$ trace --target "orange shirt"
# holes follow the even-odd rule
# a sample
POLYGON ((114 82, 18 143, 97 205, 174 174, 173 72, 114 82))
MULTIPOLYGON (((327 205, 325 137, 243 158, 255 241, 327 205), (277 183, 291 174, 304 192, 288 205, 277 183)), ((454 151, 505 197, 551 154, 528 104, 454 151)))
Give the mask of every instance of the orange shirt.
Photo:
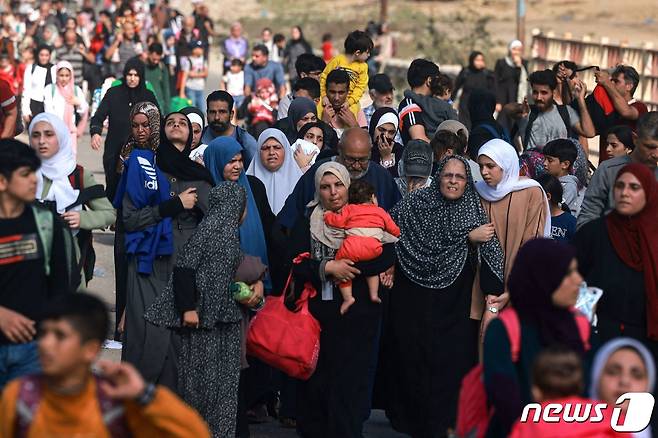
MULTIPOLYGON (((55 394, 44 385, 41 389, 41 397, 26 438, 111 438, 103 422, 102 415, 98 401, 95 380, 90 378, 85 388, 80 394, 66 395, 55 394)), ((166 388, 158 386, 153 401, 144 407, 132 401, 125 402, 125 416, 130 432, 137 437, 210 437, 210 433, 206 424, 197 412, 188 406, 166 388)), ((4 390, 0 404, 0 436, 8 438, 16 436, 16 406, 20 388, 20 380, 13 380, 4 390)))

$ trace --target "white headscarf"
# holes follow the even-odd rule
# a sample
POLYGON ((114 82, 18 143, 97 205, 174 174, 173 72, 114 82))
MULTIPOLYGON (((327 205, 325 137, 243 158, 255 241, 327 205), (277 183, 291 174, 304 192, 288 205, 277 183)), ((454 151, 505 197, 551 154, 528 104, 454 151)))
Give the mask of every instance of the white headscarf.
POLYGON ((390 123, 394 125, 397 132, 399 124, 399 119, 396 113, 392 112, 385 112, 379 119, 375 127, 376 128, 382 126, 383 124, 390 123))
POLYGON ((55 132, 58 140, 59 150, 51 157, 46 159, 42 159, 40 169, 36 172, 37 178, 37 199, 44 201, 55 201, 58 214, 64 213, 67 207, 74 203, 77 199, 80 191, 73 189, 68 177, 75 169, 76 163, 71 144, 71 135, 68 128, 60 118, 53 114, 45 113, 39 113, 32 121, 29 127, 29 132, 30 138, 37 123, 42 122, 46 122, 50 124, 55 132), (44 185, 43 178, 44 176, 51 180, 52 184, 46 196, 42 198, 44 185))
POLYGON ((272 138, 278 141, 283 147, 284 158, 283 163, 277 171, 273 172, 269 171, 263 164, 259 156, 255 156, 245 174, 256 176, 265 186, 269 203, 272 210, 275 215, 282 209, 288 196, 292 193, 298 181, 303 174, 292 155, 290 145, 284 133, 277 129, 270 128, 263 131, 258 139, 258 145, 259 149, 268 139, 272 138))
POLYGON ((487 201, 492 202, 497 202, 512 192, 519 191, 527 188, 538 187, 542 190, 546 208, 546 221, 544 231, 544 237, 550 238, 551 234, 551 220, 550 209, 546 195, 541 185, 536 181, 532 179, 519 177, 520 171, 519 158, 516 151, 513 146, 501 139, 492 139, 483 145, 478 152, 478 156, 484 155, 488 157, 503 169, 503 177, 496 187, 491 187, 484 181, 480 181, 476 183, 476 189, 480 196, 487 201))

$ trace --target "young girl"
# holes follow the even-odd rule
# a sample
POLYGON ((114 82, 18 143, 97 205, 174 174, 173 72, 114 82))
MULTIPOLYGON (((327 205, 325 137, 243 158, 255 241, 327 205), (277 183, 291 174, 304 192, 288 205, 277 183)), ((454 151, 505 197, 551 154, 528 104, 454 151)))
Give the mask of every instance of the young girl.
MULTIPOLYGON (((324 221, 327 226, 345 230, 346 236, 336 254, 335 260, 348 259, 354 262, 373 260, 382 254, 382 243, 392 243, 397 241, 401 231, 388 213, 378 206, 373 186, 363 179, 352 182, 349 188, 349 203, 339 213, 333 212, 325 212, 324 221)), ((341 314, 345 314, 355 301, 352 292, 352 284, 350 280, 340 283, 339 287, 343 300, 340 310, 341 314)), ((366 276, 371 302, 382 303, 378 296, 379 276, 366 276)))
POLYGON ((618 125, 610 128, 607 133, 607 142, 606 151, 612 158, 627 155, 634 149, 634 145, 632 135, 632 131, 629 126, 618 125))
POLYGON ((576 233, 576 218, 568 211, 568 207, 563 206, 563 189, 559 180, 555 177, 549 174, 544 174, 536 179, 541 185, 545 192, 549 203, 551 214, 551 238, 566 243, 571 243, 576 233))

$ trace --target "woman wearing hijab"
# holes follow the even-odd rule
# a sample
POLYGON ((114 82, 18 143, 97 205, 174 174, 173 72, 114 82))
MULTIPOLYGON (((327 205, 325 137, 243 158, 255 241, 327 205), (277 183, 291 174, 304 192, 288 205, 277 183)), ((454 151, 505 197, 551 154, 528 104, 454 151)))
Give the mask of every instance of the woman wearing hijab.
POLYGON ((399 118, 395 109, 387 107, 383 107, 376 110, 373 114, 369 127, 369 133, 373 144, 371 160, 381 165, 388 170, 394 178, 398 176, 398 162, 402 156, 403 146, 395 141, 399 126, 399 118))
POLYGON ((324 438, 361 436, 365 410, 369 410, 369 370, 375 353, 374 348, 379 334, 382 305, 370 302, 365 276, 381 274, 392 266, 395 258, 393 244, 384 245, 383 255, 373 261, 353 264, 348 260, 333 260, 342 240, 333 234, 324 234, 324 212, 337 211, 347 204, 350 181, 349 173, 343 165, 335 162, 328 162, 319 166, 315 174, 315 198, 298 218, 291 231, 288 248, 288 267, 292 265, 293 258, 302 253, 309 252, 311 257, 292 267, 295 283, 294 296, 299 297, 306 282, 311 282, 318 294, 310 300, 309 309, 321 326, 320 350, 317 368, 309 380, 301 383, 297 406, 297 429, 300 436, 324 438), (341 316, 339 310, 342 298, 333 281, 352 280, 356 302, 347 314, 341 316))
POLYGON ((134 364, 145 378, 165 385, 176 391, 177 372, 176 359, 178 352, 177 336, 165 328, 152 325, 144 320, 144 313, 166 286, 177 254, 193 233, 206 210, 210 183, 202 178, 210 178, 209 174, 201 172, 202 167, 188 159, 191 132, 187 118, 178 112, 168 116, 165 120, 159 142, 153 141, 154 119, 154 104, 144 103, 137 106, 132 118, 133 138, 122 151, 122 155, 127 157, 114 204, 121 209, 122 227, 125 231, 125 248, 128 255, 127 292, 125 315, 125 329, 122 359, 134 364))
POLYGON ((236 434, 236 418, 238 407, 238 387, 241 365, 241 321, 243 317, 240 307, 230 292, 238 267, 243 259, 238 229, 244 216, 247 198, 245 188, 232 182, 222 182, 210 191, 209 210, 186 245, 178 255, 172 276, 164 291, 147 311, 145 318, 154 324, 174 329, 181 334, 181 348, 179 356, 179 392, 184 400, 198 411, 209 424, 214 437, 234 438, 236 434))
POLYGON ((468 151, 469 155, 472 160, 477 160, 479 148, 489 141, 496 138, 510 141, 510 136, 506 129, 493 117, 496 110, 496 97, 491 89, 476 89, 472 91, 468 104, 468 109, 471 126, 469 130, 468 143, 468 151))
POLYGON ((508 287, 512 305, 518 317, 520 330, 520 347, 518 359, 515 363, 511 358, 509 337, 503 323, 496 318, 492 321, 485 334, 483 358, 484 382, 488 399, 495 411, 485 436, 500 437, 508 436, 510 429, 521 414, 524 406, 533 400, 531 393, 531 370, 537 354, 546 347, 560 344, 583 356, 589 348, 589 332, 585 337, 576 318, 585 318, 571 310, 576 303, 582 278, 578 272, 575 249, 569 245, 552 240, 540 238, 529 241, 520 250, 508 279, 508 287))
POLYGON ((300 26, 294 26, 291 30, 291 38, 287 43, 284 50, 284 64, 289 75, 291 84, 293 84, 298 78, 295 66, 297 59, 301 54, 313 53, 311 46, 304 37, 303 32, 300 26))
POLYGON ((25 122, 29 123, 32 117, 44 112, 44 105, 45 89, 47 85, 52 84, 56 77, 55 67, 51 62, 52 47, 45 45, 40 45, 37 49, 35 62, 26 68, 23 79, 23 92, 21 102, 21 110, 25 122))
POLYGON ((469 109, 469 103, 471 94, 475 89, 495 90, 495 78, 493 72, 486 68, 486 64, 484 54, 478 51, 473 51, 469 56, 468 65, 461 70, 455 81, 454 88, 452 92, 452 100, 456 100, 458 92, 461 89, 461 96, 459 99, 459 119, 470 131, 472 127, 469 109))
POLYGON ((201 139, 205 125, 205 120, 204 115, 200 110, 195 107, 185 107, 180 112, 186 115, 192 124, 193 136, 191 147, 190 159, 203 164, 203 154, 207 145, 202 143, 201 139))
POLYGON ((290 144, 294 143, 297 140, 299 131, 303 126, 309 123, 317 122, 317 108, 315 102, 309 98, 303 97, 297 97, 292 102, 289 108, 287 117, 278 121, 277 122, 274 127, 284 132, 290 144))
MULTIPOLYGON (((617 399, 623 394, 629 392, 647 392, 655 394, 656 384, 656 363, 652 354, 642 343, 634 339, 626 337, 620 337, 611 340, 600 346, 592 362, 591 373, 591 385, 589 393, 591 399, 598 400, 607 403, 609 407, 616 406, 617 399)), ((643 431, 627 435, 633 438, 649 438, 653 436, 651 425, 643 431)), ((630 403, 625 403, 621 405, 625 415, 630 403)))
MULTIPOLYGON (((538 237, 551 237, 550 209, 547 198, 540 184, 534 180, 519 176, 519 160, 515 149, 503 140, 495 139, 486 143, 479 151, 478 162, 484 181, 477 182, 475 186, 491 224, 489 230, 495 233, 502 247, 504 258, 504 272, 506 281, 512 268, 518 251, 525 242, 538 237)), ((486 309, 481 308, 479 313, 484 312, 484 325, 506 304, 508 297, 506 293, 498 297, 487 297, 484 301, 481 297, 476 300, 480 305, 485 304, 486 309)))
POLYGON ((487 233, 488 220, 475 189, 468 162, 461 156, 449 156, 440 162, 436 176, 429 187, 411 192, 390 211, 401 230, 401 237, 396 246, 398 260, 393 287, 390 294, 389 323, 386 328, 385 359, 388 373, 387 414, 396 430, 415 436, 443 436, 455 423, 457 400, 462 378, 478 361, 478 320, 472 317, 472 291, 476 272, 480 272, 480 285, 486 295, 500 295, 503 291, 503 254, 497 238, 487 233))
POLYGON ((83 93, 79 86, 74 85, 74 71, 72 65, 67 61, 61 61, 55 66, 56 76, 56 83, 47 85, 44 92, 44 109, 46 113, 50 113, 55 115, 62 119, 68 128, 71 135, 71 144, 74 155, 77 153, 77 138, 81 136, 84 125, 82 121, 86 119, 89 106, 83 93), (76 114, 81 118, 81 130, 76 123, 76 114))
POLYGON ((529 85, 527 81, 528 75, 528 64, 527 60, 523 59, 523 44, 518 40, 513 40, 508 46, 508 55, 496 61, 494 74, 496 82, 495 87, 497 95, 497 104, 503 106, 509 103, 523 103, 524 99, 528 97, 529 91, 529 85))
POLYGON ((263 131, 258 139, 260 156, 252 161, 245 174, 257 177, 264 184, 271 209, 274 215, 278 214, 299 179, 303 174, 299 166, 295 161, 287 139, 283 133, 277 129, 270 128, 263 131))
POLYGON ((597 306, 598 326, 599 335, 603 342, 618 336, 625 336, 641 340, 651 351, 655 358, 658 354, 658 225, 658 187, 652 171, 646 165, 633 163, 622 168, 618 174, 613 187, 615 209, 606 216, 591 222, 580 228, 576 236, 576 245, 578 252, 579 268, 588 284, 603 289, 604 293, 597 306))
POLYGON ((76 164, 71 144, 71 136, 68 128, 60 118, 50 113, 41 113, 32 119, 29 129, 30 144, 41 160, 41 166, 37 171, 37 200, 51 204, 76 236, 75 247, 79 270, 85 274, 80 277, 82 288, 91 278, 94 257, 91 236, 92 230, 105 228, 114 223, 116 216, 115 210, 104 195, 103 187, 96 182, 92 174, 84 171, 83 167, 76 164))
POLYGON ((145 65, 137 58, 132 58, 126 64, 123 71, 123 78, 118 86, 111 87, 104 96, 90 123, 91 145, 94 150, 99 150, 102 144, 103 123, 107 118, 109 123, 103 153, 103 165, 106 177, 106 190, 109 199, 113 199, 118 181, 115 170, 118 164, 121 149, 126 143, 131 131, 131 124, 130 115, 133 106, 140 102, 151 102, 157 106, 157 99, 151 91, 146 89, 145 82, 145 65))
POLYGON ((297 137, 299 139, 303 139, 317 146, 321 151, 318 159, 326 158, 337 154, 338 137, 334 129, 325 122, 320 120, 310 123, 306 123, 303 127, 299 129, 297 137))

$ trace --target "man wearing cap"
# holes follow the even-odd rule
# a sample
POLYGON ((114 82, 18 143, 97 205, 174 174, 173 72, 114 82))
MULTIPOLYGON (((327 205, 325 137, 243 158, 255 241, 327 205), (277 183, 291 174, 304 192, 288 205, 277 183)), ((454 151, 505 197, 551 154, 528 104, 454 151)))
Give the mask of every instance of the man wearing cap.
POLYGON ((410 140, 405 148, 399 165, 400 169, 400 176, 394 179, 400 192, 403 197, 417 189, 427 187, 431 184, 432 180, 431 176, 433 165, 433 152, 431 147, 427 142, 420 140, 410 140))
POLYGON ((252 51, 252 62, 246 65, 244 69, 244 96, 250 96, 253 90, 255 90, 256 83, 259 79, 266 78, 270 79, 274 84, 278 92, 279 98, 282 99, 286 94, 286 87, 283 68, 280 64, 269 60, 269 51, 264 44, 257 44, 252 51))
MULTIPOLYGON (((369 128, 373 114, 376 110, 382 107, 386 107, 395 108, 393 103, 394 95, 394 87, 388 75, 381 73, 373 76, 368 82, 369 90, 369 94, 372 100, 372 104, 364 109, 363 110, 369 128)), ((399 129, 395 136, 394 141, 402 145, 402 140, 399 129)))

